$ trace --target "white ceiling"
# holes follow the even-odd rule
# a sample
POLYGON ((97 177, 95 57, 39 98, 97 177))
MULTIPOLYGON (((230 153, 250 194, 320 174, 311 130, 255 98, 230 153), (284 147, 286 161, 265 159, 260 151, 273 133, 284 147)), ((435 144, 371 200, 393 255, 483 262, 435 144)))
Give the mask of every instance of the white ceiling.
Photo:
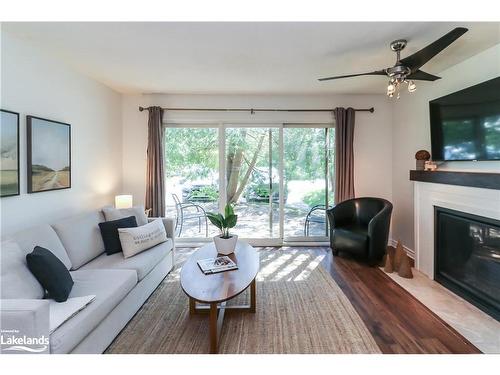
POLYGON ((386 22, 370 23, 342 22, 320 23, 137 23, 3 23, 3 30, 29 40, 59 57, 79 71, 120 92, 129 93, 345 93, 384 93, 385 81, 383 77, 359 77, 327 82, 317 82, 318 77, 372 71, 394 65, 395 55, 388 47, 393 39, 404 38, 410 43, 402 53, 403 57, 417 51, 457 26, 469 27, 467 33, 422 68, 427 72, 438 75, 443 70, 472 56, 500 42, 500 23, 450 23, 408 22, 392 23, 386 22))

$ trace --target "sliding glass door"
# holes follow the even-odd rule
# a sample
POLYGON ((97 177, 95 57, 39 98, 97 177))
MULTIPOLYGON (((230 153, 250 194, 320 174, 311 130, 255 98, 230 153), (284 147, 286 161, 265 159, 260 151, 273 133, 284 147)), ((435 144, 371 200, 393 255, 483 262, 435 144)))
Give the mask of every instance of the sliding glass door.
POLYGON ((284 173, 286 199, 284 203, 284 238, 290 240, 324 240, 328 235, 328 227, 326 217, 326 210, 333 202, 333 146, 334 129, 327 127, 315 127, 300 125, 290 125, 284 127, 284 141, 283 145, 284 173))
POLYGON ((279 182, 280 178, 279 171, 279 129, 262 127, 257 128, 241 127, 231 127, 225 129, 225 155, 226 187, 226 202, 234 205, 235 211, 238 216, 238 223, 234 230, 241 237, 247 238, 270 239, 280 238, 279 201, 280 195, 279 182))
POLYGON ((187 127, 167 127, 165 133, 165 165, 166 187, 166 215, 176 219, 176 235, 181 238, 207 238, 217 234, 216 228, 210 224, 205 216, 206 212, 219 211, 219 139, 217 127, 199 127, 189 126, 187 127))
POLYGON ((208 240, 217 233, 217 229, 206 220, 205 212, 222 210, 226 203, 232 203, 238 216, 238 223, 232 232, 257 244, 280 245, 284 242, 322 242, 327 240, 328 230, 325 209, 333 204, 333 154, 334 132, 330 125, 293 124, 257 125, 220 124, 216 125, 167 125, 165 144, 167 214, 176 218, 176 229, 178 237, 188 240, 208 240))

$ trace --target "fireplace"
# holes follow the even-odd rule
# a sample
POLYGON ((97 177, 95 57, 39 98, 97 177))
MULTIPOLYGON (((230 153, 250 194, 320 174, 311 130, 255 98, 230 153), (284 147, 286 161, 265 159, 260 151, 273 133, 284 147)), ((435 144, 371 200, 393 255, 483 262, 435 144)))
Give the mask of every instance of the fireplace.
POLYGON ((435 280, 481 309, 496 319, 500 321, 500 221, 445 208, 435 206, 435 247, 434 276, 435 280))

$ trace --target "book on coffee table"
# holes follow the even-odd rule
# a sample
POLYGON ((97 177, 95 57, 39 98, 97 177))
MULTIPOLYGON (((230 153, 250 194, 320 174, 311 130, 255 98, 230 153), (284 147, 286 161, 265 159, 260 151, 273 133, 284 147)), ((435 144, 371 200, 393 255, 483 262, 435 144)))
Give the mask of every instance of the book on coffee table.
POLYGON ((221 256, 221 257, 198 260, 197 263, 201 270, 205 274, 211 274, 228 271, 238 269, 237 264, 227 256, 221 256))

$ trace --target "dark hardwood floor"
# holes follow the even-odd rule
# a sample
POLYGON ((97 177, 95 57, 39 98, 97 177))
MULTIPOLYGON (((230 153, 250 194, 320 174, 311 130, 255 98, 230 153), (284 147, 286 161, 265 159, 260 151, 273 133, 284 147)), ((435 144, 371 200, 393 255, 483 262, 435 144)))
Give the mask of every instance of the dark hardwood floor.
POLYGON ((383 353, 458 353, 462 354, 481 353, 478 349, 410 294, 396 283, 381 270, 377 267, 370 267, 344 255, 333 256, 329 248, 308 248, 312 251, 326 255, 321 264, 331 275, 349 299, 371 333, 383 353))

